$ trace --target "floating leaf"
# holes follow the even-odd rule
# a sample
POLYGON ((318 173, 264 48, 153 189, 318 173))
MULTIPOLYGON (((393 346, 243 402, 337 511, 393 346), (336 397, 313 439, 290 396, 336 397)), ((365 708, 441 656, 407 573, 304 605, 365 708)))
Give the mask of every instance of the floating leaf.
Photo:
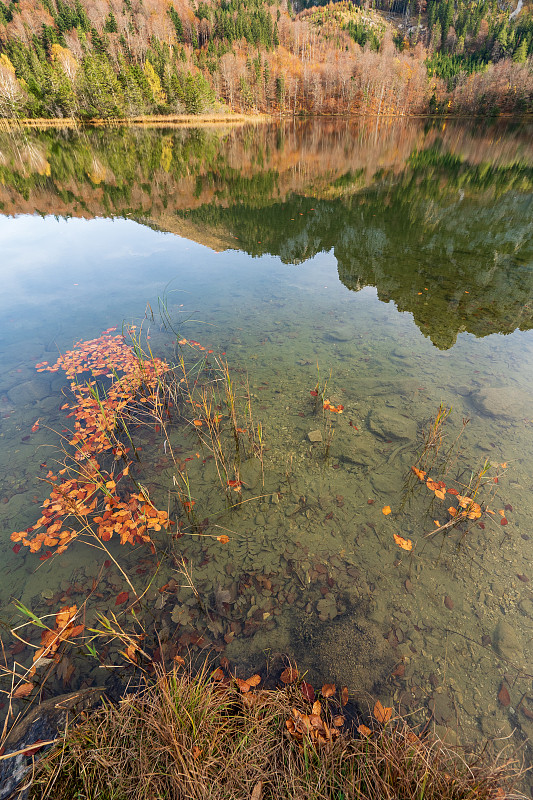
POLYGON ((504 526, 508 524, 508 520, 504 517, 502 517, 500 521, 500 523, 503 527, 504 526))
POLYGON ((454 496, 458 496, 459 494, 457 490, 453 488, 448 488, 447 491, 450 494, 454 496))
POLYGON ((382 508, 382 513, 386 516, 390 514, 391 513, 391 509, 390 506, 386 506, 382 508))
POLYGON ((411 551, 413 547, 413 543, 410 539, 406 539, 399 535, 394 532, 393 536, 396 543, 399 547, 407 551, 411 551))
POLYGON ((229 543, 230 540, 228 535, 224 534, 217 536, 217 540, 222 543, 225 544, 229 543))
POLYGON ((436 491, 435 489, 435 496, 440 499, 442 500, 445 498, 445 494, 446 494, 444 490, 437 489, 436 491))
POLYGON ((201 427, 203 424, 204 423, 200 420, 197 419, 193 420, 193 424, 197 427, 201 427))

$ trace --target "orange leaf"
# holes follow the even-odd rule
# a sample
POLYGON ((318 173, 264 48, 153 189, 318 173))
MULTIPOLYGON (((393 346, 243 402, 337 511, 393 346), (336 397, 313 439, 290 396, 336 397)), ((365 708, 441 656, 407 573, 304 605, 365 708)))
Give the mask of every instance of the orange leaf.
POLYGON ((390 506, 386 506, 382 508, 382 512, 384 515, 388 515, 391 513, 391 509, 390 506))
POLYGON ((445 497, 445 491, 441 490, 435 490, 435 496, 440 499, 443 500, 445 497))
POLYGON ((336 691, 336 687, 335 684, 324 684, 322 687, 321 692, 322 696, 326 698, 330 697, 334 695, 336 691))
POLYGON ((377 721, 383 724, 389 721, 392 715, 393 709, 390 707, 384 708, 379 699, 374 706, 373 714, 377 721))
POLYGON ((247 681, 239 679, 240 678, 235 678, 237 685, 241 692, 245 693, 249 691, 251 687, 249 683, 247 681))
POLYGON ((455 507, 451 506, 448 509, 449 514, 453 517, 457 514, 457 510, 455 507))
POLYGON ((366 736, 370 736, 372 733, 371 729, 366 726, 367 725, 361 724, 357 727, 357 731, 361 734, 366 736))
POLYGON ((281 681, 286 684, 292 684, 298 680, 298 672, 296 668, 288 667, 281 673, 280 677, 281 681))
POLYGON ((204 423, 200 420, 193 420, 193 424, 197 427, 201 427, 203 424, 204 423))
POLYGON ((229 536, 225 535, 227 534, 224 534, 217 536, 217 540, 222 543, 225 544, 226 544, 230 541, 229 536))
POLYGON ((346 686, 342 688, 341 693, 341 706, 345 706, 348 702, 349 698, 348 688, 346 686))
POLYGON ((261 676, 257 674, 254 674, 254 675, 247 679, 247 683, 252 687, 254 687, 258 685, 261 681, 261 676))
POLYGON ((24 683, 17 687, 14 692, 13 695, 14 698, 23 698, 28 696, 32 691, 35 686, 31 683, 24 683))
POLYGON ((399 547, 407 551, 411 551, 413 546, 411 539, 406 539, 402 537, 395 533, 394 532, 393 536, 396 543, 399 547))

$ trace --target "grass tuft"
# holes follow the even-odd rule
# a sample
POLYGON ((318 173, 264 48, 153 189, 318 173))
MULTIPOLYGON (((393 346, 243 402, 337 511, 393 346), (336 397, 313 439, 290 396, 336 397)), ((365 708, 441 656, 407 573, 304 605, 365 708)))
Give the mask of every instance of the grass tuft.
MULTIPOLYGON (((358 737, 346 732, 324 745, 311 736, 293 737, 286 722, 311 708, 295 685, 273 690, 239 691, 233 681, 216 679, 219 669, 210 674, 206 666, 197 676, 176 667, 169 673, 161 672, 138 693, 126 695, 117 705, 105 704, 67 730, 62 740, 36 766, 30 798, 62 800, 147 800, 183 798, 190 800, 294 800, 414 800, 499 800, 520 795, 508 793, 519 772, 509 763, 490 763, 479 756, 458 755, 433 738, 420 738, 398 717, 383 725, 375 724, 371 734, 358 737)), ((336 704, 324 708, 324 721, 331 726, 336 704)))

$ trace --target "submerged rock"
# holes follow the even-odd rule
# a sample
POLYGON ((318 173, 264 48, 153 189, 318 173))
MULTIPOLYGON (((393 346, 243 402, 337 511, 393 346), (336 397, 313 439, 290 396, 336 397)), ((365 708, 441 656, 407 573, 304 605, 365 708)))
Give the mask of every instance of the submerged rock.
POLYGON ((471 399, 475 407, 483 414, 494 417, 499 417, 511 420, 531 417, 531 411, 532 405, 530 396, 521 390, 509 387, 500 387, 498 388, 486 388, 471 394, 471 399))
POLYGON ((493 635, 493 646, 497 653, 504 658, 515 664, 522 666, 524 662, 524 658, 521 646, 515 631, 508 622, 502 619, 495 628, 493 635))
POLYGON ((375 435, 386 440, 414 440, 417 432, 417 426, 415 421, 411 418, 392 409, 385 409, 382 411, 373 411, 370 416, 369 421, 369 428, 375 435))

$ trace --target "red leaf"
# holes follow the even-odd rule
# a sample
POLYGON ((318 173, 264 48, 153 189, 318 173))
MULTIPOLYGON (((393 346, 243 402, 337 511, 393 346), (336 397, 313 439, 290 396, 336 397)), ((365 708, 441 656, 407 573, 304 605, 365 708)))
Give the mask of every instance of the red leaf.
POLYGON ((315 699, 315 692, 313 686, 303 680, 301 686, 302 695, 311 703, 313 703, 315 699))
POLYGON ((504 517, 502 517, 500 521, 500 523, 503 527, 504 526, 508 524, 508 520, 504 517))
POLYGON ((21 548, 21 546, 20 544, 16 544, 12 549, 15 554, 18 554, 21 548))
POLYGON ((509 693, 506 687, 502 681, 498 695, 498 699, 502 706, 507 707, 509 706, 511 701, 509 693))
POLYGON ((311 390, 310 393, 310 395, 314 397, 318 396, 318 392, 313 390, 311 390))
POLYGON ((127 602, 129 597, 129 592, 123 591, 117 595, 115 605, 121 605, 127 602))

